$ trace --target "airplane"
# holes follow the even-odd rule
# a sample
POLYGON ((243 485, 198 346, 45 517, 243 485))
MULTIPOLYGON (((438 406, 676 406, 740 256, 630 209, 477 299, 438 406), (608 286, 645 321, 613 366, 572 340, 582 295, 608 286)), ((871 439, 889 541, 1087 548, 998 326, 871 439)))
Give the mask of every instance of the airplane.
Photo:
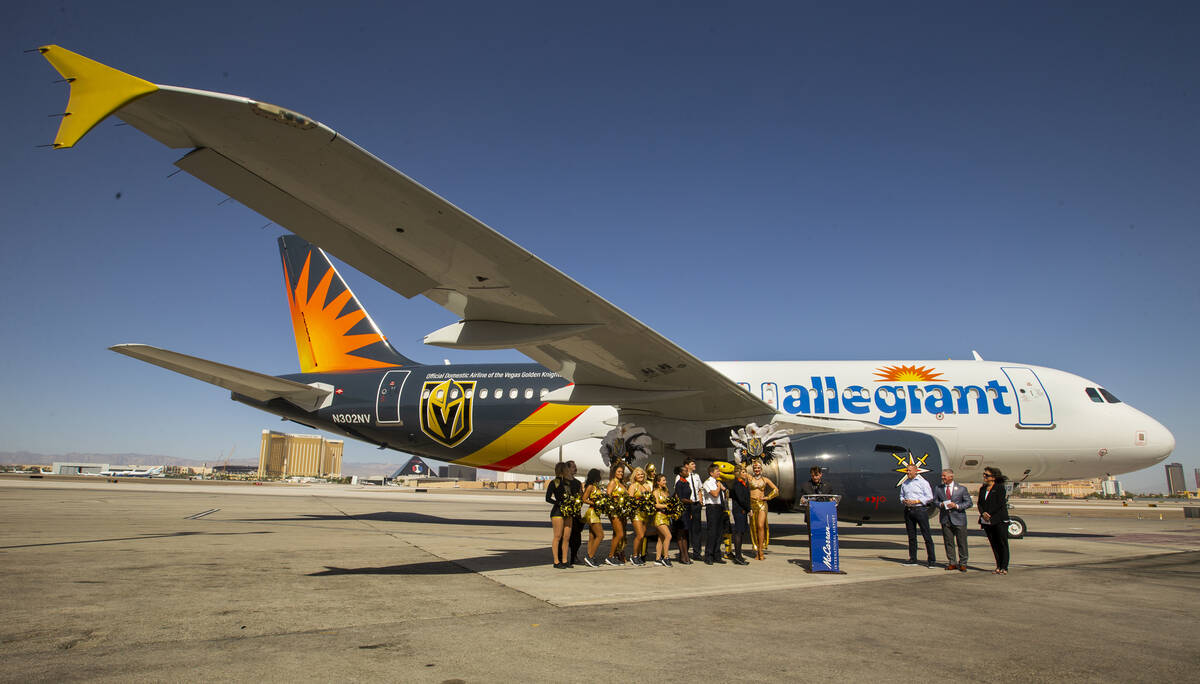
MULTIPOLYGON (((71 148, 94 126, 111 114, 169 147, 189 150, 175 165, 294 233, 279 239, 301 372, 276 377, 142 344, 115 345, 115 351, 231 390, 234 400, 293 421, 406 453, 497 471, 548 474, 559 460, 575 460, 582 471, 603 465, 600 445, 615 435, 648 435, 663 471, 687 457, 718 463, 730 460, 731 433, 753 422, 792 430, 766 472, 781 488, 775 507, 792 511, 802 505, 796 494, 814 465, 843 496, 838 517, 845 522, 897 522, 903 517, 896 489, 905 465, 914 461, 923 473, 952 467, 962 482, 977 479, 985 465, 1000 468, 1017 480, 1075 479, 1130 472, 1161 462, 1174 450, 1175 438, 1165 426, 1118 399, 1100 384, 1064 371, 1026 364, 973 360, 704 362, 323 124, 297 112, 244 97, 151 83, 51 44, 38 49, 70 85, 69 103, 52 147, 71 148), (328 253, 409 299, 421 294, 456 315, 458 321, 424 336, 425 344, 455 349, 520 351, 536 363, 426 365, 397 353, 337 272, 328 253)), ((1023 535, 1025 523, 1016 519, 1009 535, 1023 535)))

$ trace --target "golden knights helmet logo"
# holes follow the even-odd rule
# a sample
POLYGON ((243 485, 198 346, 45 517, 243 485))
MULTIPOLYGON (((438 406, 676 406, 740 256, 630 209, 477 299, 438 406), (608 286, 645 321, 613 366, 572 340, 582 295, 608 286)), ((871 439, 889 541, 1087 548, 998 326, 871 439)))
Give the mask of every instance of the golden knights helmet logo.
POLYGON ((457 381, 450 379, 442 381, 424 381, 420 407, 420 425, 423 433, 444 446, 455 447, 466 439, 473 431, 473 400, 476 381, 457 381))

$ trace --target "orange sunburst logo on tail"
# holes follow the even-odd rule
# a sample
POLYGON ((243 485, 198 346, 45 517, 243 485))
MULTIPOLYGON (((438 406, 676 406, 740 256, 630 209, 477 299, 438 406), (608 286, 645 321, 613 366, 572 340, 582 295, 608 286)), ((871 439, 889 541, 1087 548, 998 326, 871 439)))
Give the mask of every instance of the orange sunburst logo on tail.
POLYGON ((941 377, 942 373, 936 372, 933 368, 911 365, 894 365, 880 368, 875 371, 875 375, 879 376, 875 382, 885 382, 889 381, 902 382, 912 381, 923 382, 946 382, 941 377))
POLYGON ((312 254, 310 250, 294 288, 288 287, 289 302, 301 369, 305 372, 326 372, 393 367, 397 364, 379 361, 351 354, 374 343, 386 341, 378 332, 359 334, 348 334, 352 328, 366 317, 366 312, 358 306, 342 315, 343 309, 353 296, 349 289, 345 289, 329 303, 325 303, 334 274, 332 267, 327 269, 311 295, 309 295, 309 279, 312 254))

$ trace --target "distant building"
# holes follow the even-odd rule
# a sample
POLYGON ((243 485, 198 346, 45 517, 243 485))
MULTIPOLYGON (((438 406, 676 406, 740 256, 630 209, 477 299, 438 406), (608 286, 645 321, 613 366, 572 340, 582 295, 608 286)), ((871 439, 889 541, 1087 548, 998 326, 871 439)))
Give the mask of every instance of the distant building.
POLYGON ((319 435, 287 434, 263 429, 257 475, 261 478, 312 477, 341 477, 344 440, 328 440, 319 435))
POLYGON ((1165 465, 1166 476, 1167 480, 1167 494, 1170 495, 1179 492, 1183 492, 1187 490, 1182 463, 1171 463, 1165 465))
POLYGON ((496 472, 496 482, 534 482, 543 479, 548 479, 543 476, 539 476, 508 472, 496 472))
POLYGON ((1105 496, 1113 496, 1122 497, 1125 495, 1125 491, 1121 483, 1115 479, 1115 477, 1110 475, 1101 481, 1101 493, 1105 496))
POLYGON ((407 477, 430 477, 434 476, 433 472, 429 465, 417 456, 413 456, 409 461, 392 475, 390 479, 395 479, 407 477))
POLYGON ((237 465, 233 464, 227 465, 222 464, 211 468, 211 472, 214 474, 239 475, 248 475, 257 473, 260 467, 249 465, 237 465))
POLYGON ((1194 471, 1194 476, 1196 484, 1197 491, 1200 491, 1200 468, 1196 468, 1194 471))
POLYGON ((474 467, 452 464, 439 467, 438 472, 438 476, 443 478, 454 479, 461 481, 476 481, 477 471, 474 467))
POLYGON ((1075 498, 1083 498, 1101 491, 1101 481, 1096 478, 1091 480, 1032 482, 1023 483, 1018 490, 1020 494, 1037 496, 1042 495, 1065 496, 1075 498))
POLYGON ((108 464, 73 462, 53 462, 50 473, 58 475, 67 475, 98 474, 104 471, 108 471, 110 467, 108 464))

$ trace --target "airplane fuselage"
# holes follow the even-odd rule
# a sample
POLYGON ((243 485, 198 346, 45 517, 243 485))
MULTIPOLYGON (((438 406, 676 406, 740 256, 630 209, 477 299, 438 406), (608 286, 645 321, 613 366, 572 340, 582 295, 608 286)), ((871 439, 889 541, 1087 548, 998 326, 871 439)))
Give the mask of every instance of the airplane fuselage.
MULTIPOLYGON (((975 480, 985 465, 997 466, 1017 479, 1038 480, 1088 478, 1137 470, 1162 460, 1175 446, 1170 432, 1151 417, 1123 403, 1106 401, 1098 384, 1075 375, 1044 367, 983 361, 897 362, 836 361, 832 362, 723 362, 710 365, 774 408, 782 421, 800 419, 835 430, 908 429, 932 435, 941 448, 941 467, 954 468, 963 482, 975 480)), ((617 422, 615 408, 547 404, 542 398, 568 381, 536 364, 483 364, 444 366, 415 366, 385 370, 293 374, 280 377, 305 383, 322 383, 335 388, 327 405, 309 413, 281 400, 263 403, 234 394, 236 399, 301 423, 404 452, 494 470, 550 475, 559 458, 574 458, 582 468, 603 467, 598 451, 599 438, 617 422)), ((672 432, 670 447, 677 452, 703 447, 709 426, 685 426, 672 432)))

